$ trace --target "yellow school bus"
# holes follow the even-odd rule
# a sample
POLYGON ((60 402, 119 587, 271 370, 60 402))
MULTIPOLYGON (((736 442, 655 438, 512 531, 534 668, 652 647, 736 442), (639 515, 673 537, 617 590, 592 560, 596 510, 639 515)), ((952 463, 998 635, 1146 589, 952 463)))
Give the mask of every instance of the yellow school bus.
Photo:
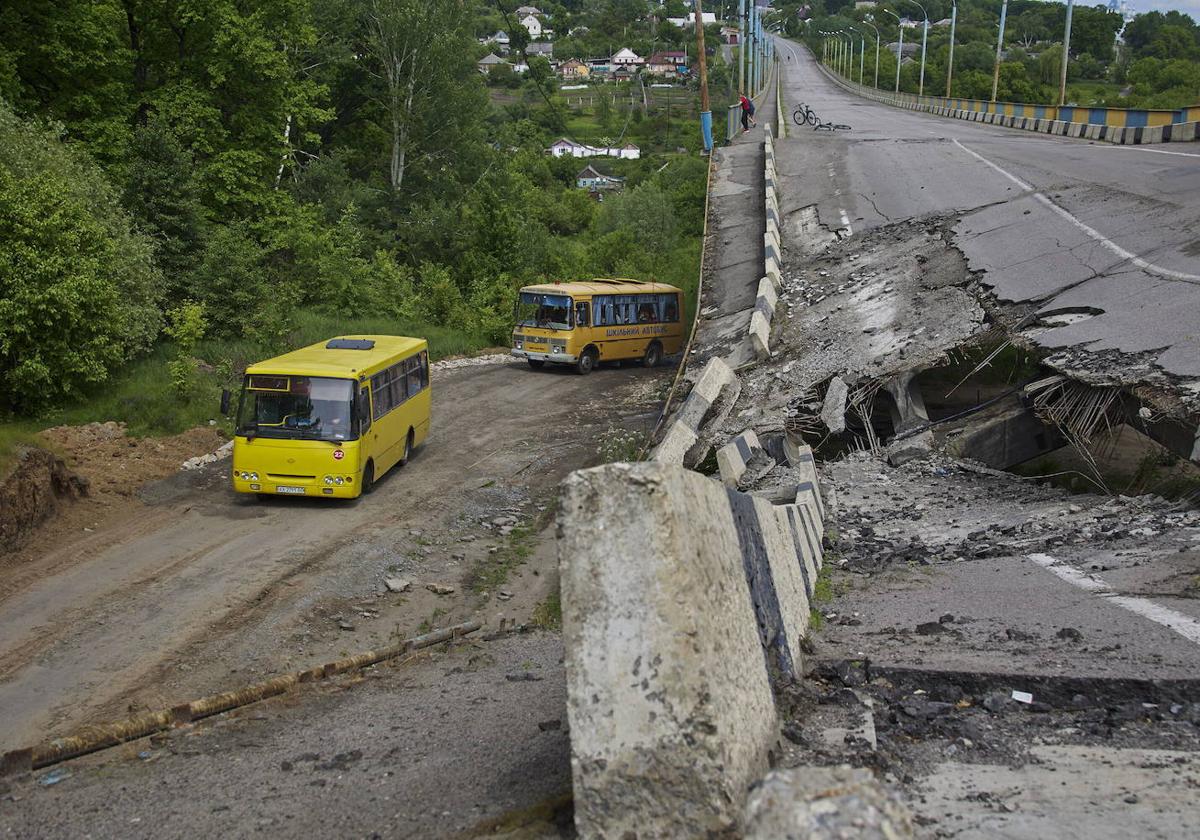
POLYGON ((663 356, 679 353, 683 341, 683 299, 681 290, 670 285, 625 279, 596 279, 592 281, 535 285, 521 288, 516 306, 512 355, 526 359, 532 368, 541 368, 547 363, 572 365, 581 374, 590 373, 600 361, 640 359, 648 366, 658 365, 663 356))
POLYGON ((430 380, 427 342, 423 339, 381 335, 336 337, 247 367, 237 411, 232 464, 232 488, 241 493, 352 498, 371 491, 376 480, 394 466, 406 464, 414 449, 424 441, 430 428, 430 380))

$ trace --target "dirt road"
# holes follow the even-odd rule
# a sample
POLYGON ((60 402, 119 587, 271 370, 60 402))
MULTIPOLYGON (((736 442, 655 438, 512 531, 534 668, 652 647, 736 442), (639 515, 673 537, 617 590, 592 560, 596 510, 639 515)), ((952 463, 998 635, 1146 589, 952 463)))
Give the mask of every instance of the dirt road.
POLYGON ((556 587, 550 508, 558 481, 568 472, 597 461, 599 450, 614 429, 649 430, 669 370, 606 369, 586 378, 555 371, 535 373, 514 362, 445 370, 435 377, 433 432, 409 466, 382 479, 374 495, 349 503, 239 498, 226 487, 226 461, 143 488, 136 512, 122 521, 117 532, 90 533, 86 542, 44 553, 25 565, 0 595, 0 750, 65 733, 76 726, 246 683, 258 677, 318 662, 473 614, 527 620, 556 587), (390 593, 382 582, 389 577, 409 582, 407 592, 390 593), (425 587, 435 582, 455 591, 438 595, 425 587))

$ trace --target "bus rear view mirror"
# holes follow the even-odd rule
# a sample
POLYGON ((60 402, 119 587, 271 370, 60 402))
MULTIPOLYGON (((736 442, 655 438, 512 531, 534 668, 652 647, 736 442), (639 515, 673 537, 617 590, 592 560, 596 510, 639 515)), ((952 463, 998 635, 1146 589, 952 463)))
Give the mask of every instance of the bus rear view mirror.
POLYGON ((224 416, 228 416, 231 408, 231 393, 229 389, 223 389, 221 393, 220 402, 220 413, 224 416))

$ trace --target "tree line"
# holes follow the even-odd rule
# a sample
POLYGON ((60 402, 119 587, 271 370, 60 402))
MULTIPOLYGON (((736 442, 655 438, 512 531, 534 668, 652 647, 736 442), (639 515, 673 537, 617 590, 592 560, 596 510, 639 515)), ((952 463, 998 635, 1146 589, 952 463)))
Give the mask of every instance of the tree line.
MULTIPOLYGON (((625 193, 599 204, 574 187, 580 161, 548 159, 543 150, 564 120, 552 97, 514 108, 494 103, 475 64, 480 24, 498 7, 470 0, 8 0, 0 12, 0 225, 0 413, 31 413, 86 397, 129 361, 171 336, 249 341, 282 349, 299 313, 327 318, 333 332, 341 318, 372 316, 451 327, 492 343, 506 342, 514 290, 525 283, 611 273, 678 281, 698 253, 706 165, 694 156, 647 161, 631 170, 625 193)), ((554 8, 601 11, 625 1, 593 0, 554 8)), ((649 25, 624 5, 640 36, 649 25)))

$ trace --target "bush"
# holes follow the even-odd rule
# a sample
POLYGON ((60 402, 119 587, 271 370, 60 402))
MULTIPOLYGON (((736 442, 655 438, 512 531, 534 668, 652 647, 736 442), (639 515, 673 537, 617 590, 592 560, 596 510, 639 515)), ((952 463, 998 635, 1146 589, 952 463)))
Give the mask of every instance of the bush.
POLYGON ((9 411, 37 411, 107 380, 112 370, 150 345, 161 326, 157 302, 163 279, 153 262, 153 246, 148 238, 136 232, 128 215, 121 209, 109 181, 85 153, 60 141, 49 129, 22 122, 0 102, 0 405, 9 411))

